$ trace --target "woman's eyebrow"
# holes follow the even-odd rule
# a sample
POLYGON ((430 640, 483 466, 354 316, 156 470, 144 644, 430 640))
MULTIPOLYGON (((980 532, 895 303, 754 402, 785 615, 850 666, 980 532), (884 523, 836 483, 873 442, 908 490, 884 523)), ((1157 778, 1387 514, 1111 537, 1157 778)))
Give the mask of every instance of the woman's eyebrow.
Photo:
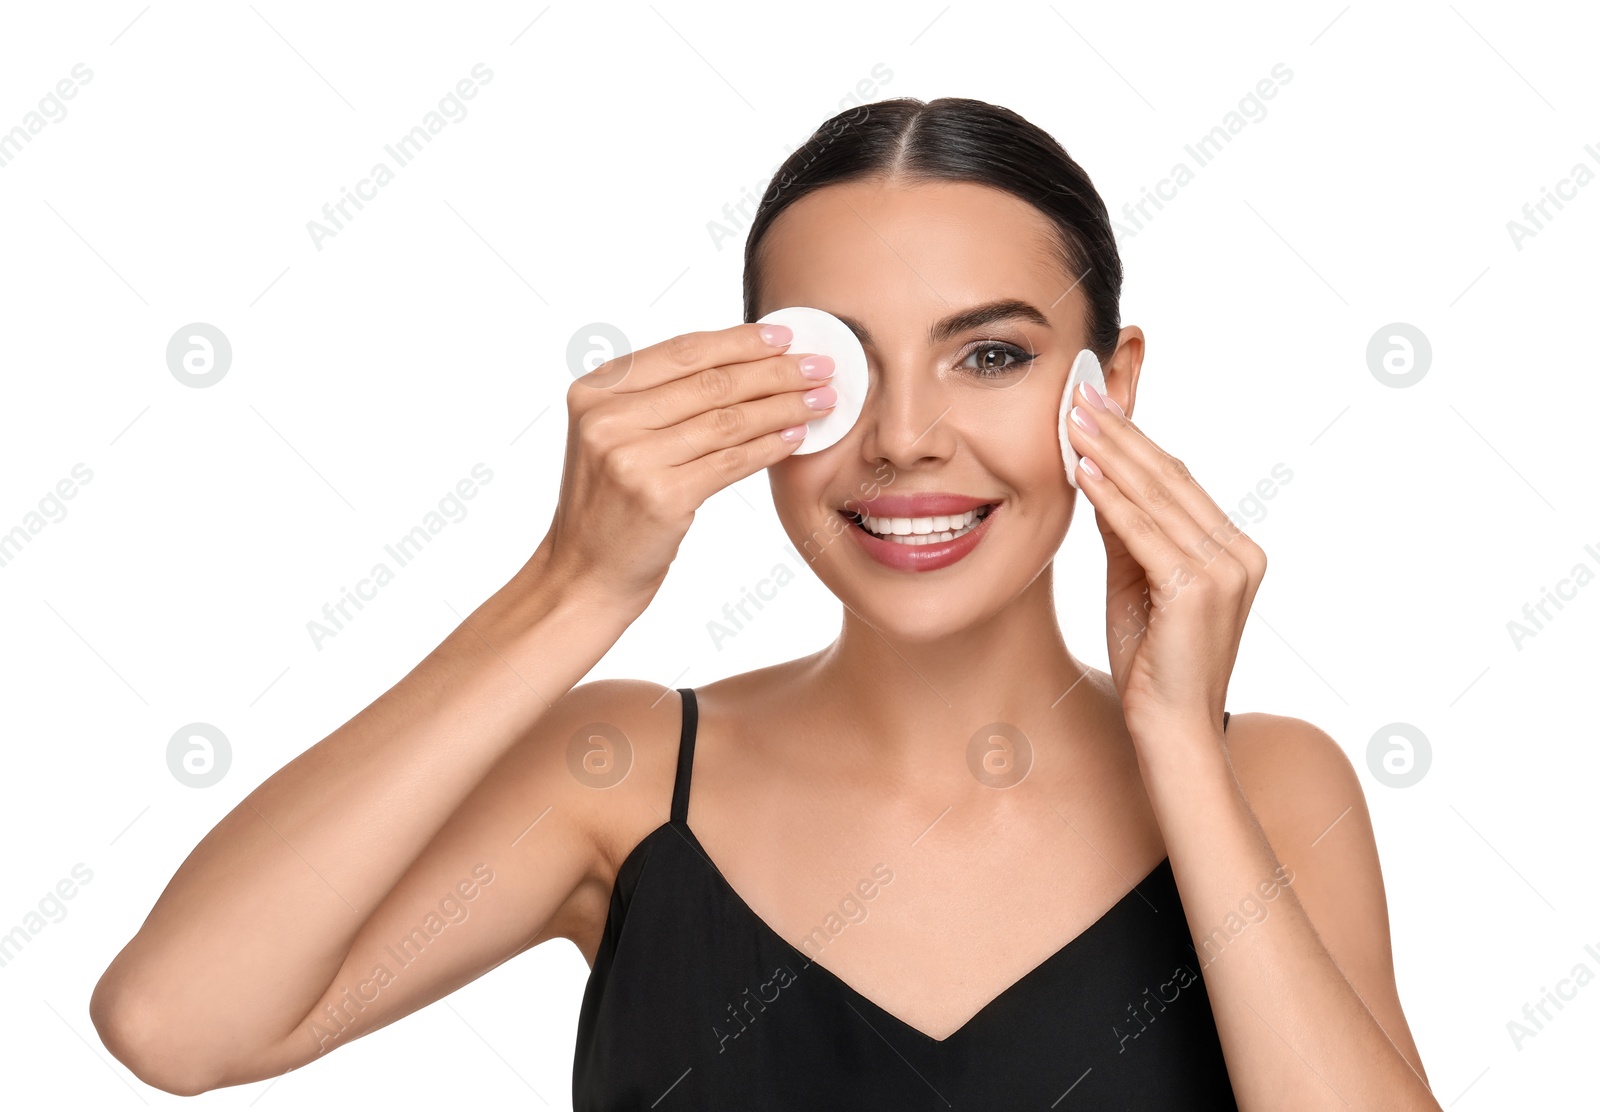
MULTIPOLYGON (((1031 304, 1018 299, 1002 299, 963 310, 943 318, 932 325, 927 333, 930 346, 942 343, 966 331, 1009 320, 1023 320, 1046 327, 1051 325, 1044 313, 1031 304)), ((874 342, 869 329, 862 323, 842 313, 834 313, 836 317, 848 326, 865 347, 874 347, 874 342)))

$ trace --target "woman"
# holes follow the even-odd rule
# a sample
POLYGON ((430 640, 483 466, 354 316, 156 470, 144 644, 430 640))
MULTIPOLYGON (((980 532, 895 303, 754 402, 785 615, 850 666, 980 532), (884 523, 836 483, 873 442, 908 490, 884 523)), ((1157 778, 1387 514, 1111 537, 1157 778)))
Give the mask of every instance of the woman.
MULTIPOLYGON (((1084 173, 1050 137, 1004 108, 957 99, 883 101, 829 121, 781 168, 748 233, 744 325, 684 335, 608 363, 570 387, 568 451, 554 524, 528 563, 392 690, 262 784, 196 848, 96 989, 91 1014, 112 1052, 151 1085, 186 1094, 282 1074, 441 997, 542 940, 569 937, 594 965, 579 1019, 575 1108, 1051 1107, 1436 1109, 1394 987, 1383 884, 1359 782, 1335 741, 1300 719, 1225 710, 1228 676, 1266 560, 1182 467, 1131 423, 1145 339, 1118 321, 1121 268, 1105 207, 1084 173), (704 499, 765 467, 786 534, 845 608, 839 639, 815 655, 675 692, 644 681, 580 681, 652 599, 704 499), (1087 346, 1103 363, 1108 392, 1077 395, 1069 436, 1107 553, 1108 675, 1078 662, 1056 624, 1052 562, 1077 506, 1062 467, 1055 418, 1070 362, 1087 346), (832 405, 829 361, 797 352, 759 317, 796 304, 845 318, 870 355, 871 392, 849 436, 829 450, 790 457, 808 421, 832 405)), ((1226 392, 1205 429, 1228 430, 1226 392)))

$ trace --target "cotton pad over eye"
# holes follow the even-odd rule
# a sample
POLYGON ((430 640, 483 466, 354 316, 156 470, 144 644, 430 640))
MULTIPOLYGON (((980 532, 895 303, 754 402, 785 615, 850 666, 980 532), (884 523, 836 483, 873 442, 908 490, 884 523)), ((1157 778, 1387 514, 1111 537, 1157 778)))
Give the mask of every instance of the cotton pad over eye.
POLYGON ((1069 482, 1075 489, 1081 489, 1076 478, 1079 456, 1069 443, 1067 423, 1075 391, 1080 381, 1087 381, 1104 395, 1106 391, 1103 371, 1095 354, 1090 349, 1083 349, 1077 356, 1069 372, 1058 413, 1058 436, 1064 465, 1069 482))
POLYGON ((758 323, 783 325, 793 329, 793 339, 787 350, 791 355, 820 354, 832 358, 835 368, 833 376, 823 384, 834 386, 838 396, 834 409, 808 422, 806 436, 790 455, 810 454, 831 447, 846 436, 859 417, 868 387, 867 359, 863 348, 853 331, 837 317, 818 309, 797 306, 780 309, 761 317, 758 323))

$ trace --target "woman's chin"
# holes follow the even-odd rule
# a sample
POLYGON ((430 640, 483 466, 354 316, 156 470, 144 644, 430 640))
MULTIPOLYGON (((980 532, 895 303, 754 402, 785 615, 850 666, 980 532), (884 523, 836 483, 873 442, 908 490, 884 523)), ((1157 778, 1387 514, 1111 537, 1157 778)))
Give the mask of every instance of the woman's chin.
POLYGON ((928 644, 957 636, 984 618, 979 600, 968 595, 959 604, 947 594, 918 591, 897 599, 890 593, 877 592, 864 597, 852 598, 840 595, 853 615, 890 641, 899 644, 928 644))

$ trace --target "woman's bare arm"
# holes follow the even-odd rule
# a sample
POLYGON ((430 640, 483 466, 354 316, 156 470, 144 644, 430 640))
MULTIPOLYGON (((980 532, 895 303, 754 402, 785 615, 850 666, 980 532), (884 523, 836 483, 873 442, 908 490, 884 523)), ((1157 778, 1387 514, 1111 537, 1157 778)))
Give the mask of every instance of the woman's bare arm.
MULTIPOLYGON (((1387 1037, 1425 1085, 1427 1076, 1399 997, 1393 960, 1387 899, 1374 831, 1359 777, 1336 740, 1315 725, 1293 717, 1250 712, 1233 715, 1225 733, 1229 764, 1254 816, 1288 875, 1287 891, 1313 923, 1316 936, 1387 1037)), ((1263 920, 1274 912, 1261 907, 1263 920)))
MULTIPOLYGON (((143 1081, 168 1091, 187 1094, 283 1072, 346 1038, 307 1042, 312 1052, 293 1060, 283 1046, 332 992, 364 927, 386 928, 451 898, 465 908, 494 883, 472 867, 505 868, 501 860, 453 860, 410 875, 408 871, 468 795, 604 655, 636 615, 546 576, 544 549, 393 688, 256 788, 201 841, 174 875, 141 928, 102 976, 91 1001, 91 1015, 106 1046, 143 1081)), ((589 862, 591 849, 569 831, 544 840, 544 880, 523 912, 534 930, 564 900, 589 862)), ((415 976, 389 993, 386 1004, 429 989, 415 976)), ((364 968, 350 986, 359 995, 374 995, 364 968)), ((556 791, 562 778, 551 773, 544 786, 556 791)), ((499 952, 485 969, 512 955, 499 952)))
MULTIPOLYGON (((1094 506, 1107 551, 1108 650, 1124 713, 1150 801, 1165 841, 1196 951, 1233 1088, 1240 1111, 1368 1108, 1440 1110, 1421 1072, 1394 990, 1381 877, 1355 774, 1333 740, 1295 719, 1268 724, 1274 739, 1266 752, 1242 736, 1258 732, 1258 721, 1240 722, 1231 740, 1220 719, 1242 632, 1267 566, 1266 555, 1195 481, 1183 462, 1161 449, 1131 423, 1121 405, 1083 384, 1083 405, 1073 409, 1068 434, 1081 457, 1082 489, 1094 506), (1346 809, 1343 834, 1299 849, 1306 815, 1330 829, 1346 809), (1270 800, 1294 797, 1295 822, 1285 825, 1270 800)), ((1143 338, 1124 329, 1136 358, 1143 338)))
MULTIPOLYGON (((552 766, 554 737, 579 725, 543 721, 653 599, 698 509, 711 494, 790 455, 816 411, 802 399, 817 383, 800 371, 798 355, 780 354, 793 337, 786 328, 746 324, 718 331, 687 333, 606 363, 568 387, 568 442, 558 503, 550 531, 526 565, 392 689, 254 790, 207 835, 177 871, 139 931, 102 976, 91 1001, 91 1016, 106 1046, 142 1079, 169 1092, 189 1093, 270 1075, 306 1059, 300 1033, 319 1013, 340 1031, 332 1040, 318 1024, 316 1052, 352 1037, 346 1021, 382 999, 365 1020, 391 1020, 505 960, 504 939, 478 925, 450 964, 419 965, 396 992, 367 966, 372 941, 432 902, 479 899, 494 862, 476 860, 476 839, 490 829, 466 817, 419 868, 419 859, 478 784, 523 741, 535 784, 553 795, 564 780, 552 766)), ((517 912, 499 919, 499 929, 538 935, 593 861, 594 846, 572 808, 562 808, 539 866, 520 880, 517 912)), ((481 906, 499 905, 505 885, 481 906)))
POLYGON ((1274 715, 1238 714, 1211 738, 1173 736, 1171 746, 1140 753, 1146 784, 1167 844, 1239 1109, 1437 1109, 1396 991, 1384 894, 1373 837, 1358 779, 1336 741, 1306 722, 1274 715))
POLYGON ((358 932, 341 966, 317 1002, 277 1045, 212 1077, 212 1088, 255 1081, 300 1067, 440 999, 529 948, 555 937, 570 937, 587 951, 598 939, 619 864, 645 833, 661 823, 674 771, 681 704, 656 683, 610 678, 580 685, 567 694, 477 785, 358 932), (628 744, 615 746, 616 733, 592 729, 597 721, 622 732, 628 744))

